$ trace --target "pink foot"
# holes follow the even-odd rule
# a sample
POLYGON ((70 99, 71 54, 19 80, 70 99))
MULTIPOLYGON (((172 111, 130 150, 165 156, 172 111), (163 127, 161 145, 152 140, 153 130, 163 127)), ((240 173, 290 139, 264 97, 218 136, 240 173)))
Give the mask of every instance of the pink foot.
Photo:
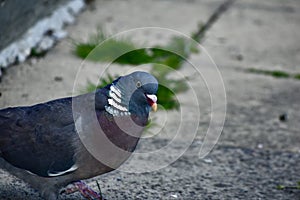
POLYGON ((86 199, 93 200, 105 200, 102 196, 101 192, 100 194, 99 194, 89 187, 82 181, 78 181, 72 184, 74 184, 74 187, 70 188, 66 188, 62 193, 69 194, 79 191, 86 199))

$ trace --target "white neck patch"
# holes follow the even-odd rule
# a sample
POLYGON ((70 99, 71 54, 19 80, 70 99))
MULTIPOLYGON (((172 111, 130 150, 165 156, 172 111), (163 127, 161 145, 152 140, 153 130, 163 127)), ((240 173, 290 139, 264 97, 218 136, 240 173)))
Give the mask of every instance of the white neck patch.
POLYGON ((109 93, 108 106, 105 106, 105 109, 106 111, 114 116, 124 116, 129 115, 131 114, 126 106, 122 105, 122 94, 120 90, 112 84, 110 87, 109 93))

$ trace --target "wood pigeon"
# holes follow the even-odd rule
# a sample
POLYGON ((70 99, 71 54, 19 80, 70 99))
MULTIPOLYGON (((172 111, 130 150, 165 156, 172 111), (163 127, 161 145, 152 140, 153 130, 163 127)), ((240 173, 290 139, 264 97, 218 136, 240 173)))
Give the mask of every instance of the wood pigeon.
POLYGON ((0 110, 0 157, 2 161, 0 167, 26 182, 39 191, 42 197, 49 200, 58 199, 60 189, 71 183, 109 172, 120 166, 130 155, 134 150, 145 126, 148 121, 149 111, 157 109, 157 99, 156 94, 158 87, 158 82, 153 76, 145 72, 137 71, 125 76, 121 76, 110 84, 94 92, 78 96, 59 99, 31 106, 21 107, 11 107, 0 110), (95 142, 97 156, 86 142, 96 138, 97 134, 106 136, 98 138, 95 142), (97 124, 100 128, 93 129, 90 122, 92 118, 96 119, 97 124), (75 101, 80 109, 74 112, 75 101), (92 104, 92 109, 86 105, 92 104), (91 129, 95 132, 90 133, 91 129))

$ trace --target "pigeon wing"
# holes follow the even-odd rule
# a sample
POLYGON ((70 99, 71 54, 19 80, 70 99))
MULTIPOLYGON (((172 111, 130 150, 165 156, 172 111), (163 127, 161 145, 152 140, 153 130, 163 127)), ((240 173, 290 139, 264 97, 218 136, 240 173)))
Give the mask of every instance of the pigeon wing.
MULTIPOLYGON (((79 144, 74 141, 78 138, 75 127, 72 109, 72 98, 64 98, 28 107, 19 107, 0 110, 0 156, 16 167, 27 170, 37 175, 46 177, 53 176, 58 176, 76 170, 75 162, 76 162, 75 154, 76 148, 73 144, 79 144)), ((98 90, 96 94, 96 109, 98 110, 103 110, 107 100, 105 90, 98 90)), ((92 99, 90 98, 95 98, 95 95, 88 94, 75 97, 76 98, 81 98, 83 103, 92 99)))
POLYGON ((65 171, 71 168, 74 164, 74 148, 72 145, 72 139, 75 133, 73 116, 71 110, 71 99, 62 99, 29 107, 8 108, 0 111, 0 146, 1 156, 12 165, 29 171, 40 176, 48 176, 54 172, 65 171))

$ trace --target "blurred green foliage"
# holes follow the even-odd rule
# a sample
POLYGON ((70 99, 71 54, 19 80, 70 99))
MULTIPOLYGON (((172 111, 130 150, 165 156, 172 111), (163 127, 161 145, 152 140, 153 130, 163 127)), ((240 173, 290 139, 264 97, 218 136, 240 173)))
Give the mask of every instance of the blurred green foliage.
MULTIPOLYGON (((185 59, 189 57, 191 53, 199 53, 195 42, 191 43, 188 39, 181 37, 172 37, 168 43, 164 46, 158 45, 151 48, 139 48, 139 44, 134 44, 129 38, 121 39, 110 38, 104 31, 100 29, 97 34, 91 37, 87 43, 75 43, 75 49, 74 53, 81 58, 96 62, 108 62, 117 63, 123 65, 133 65, 152 64, 150 71, 158 80, 159 84, 159 87, 157 95, 158 99, 158 103, 168 110, 173 109, 179 109, 180 105, 176 98, 176 93, 180 93, 186 91, 188 87, 184 78, 180 80, 169 78, 169 74, 176 70, 180 69, 184 63, 185 59)), ((110 83, 119 76, 118 74, 114 75, 107 74, 107 77, 101 79, 98 85, 94 85, 89 81, 87 86, 86 91, 90 92, 98 88, 100 88, 110 83)))
POLYGON ((299 80, 300 80, 300 74, 294 74, 279 70, 265 70, 253 68, 249 68, 248 70, 247 68, 247 72, 258 74, 260 74, 270 76, 277 78, 293 78, 299 80))
POLYGON ((291 76, 286 72, 278 70, 264 70, 252 68, 251 67, 248 71, 252 73, 267 75, 272 76, 278 78, 287 78, 291 76))
POLYGON ((295 79, 299 79, 300 81, 300 74, 296 74, 294 77, 295 79))

